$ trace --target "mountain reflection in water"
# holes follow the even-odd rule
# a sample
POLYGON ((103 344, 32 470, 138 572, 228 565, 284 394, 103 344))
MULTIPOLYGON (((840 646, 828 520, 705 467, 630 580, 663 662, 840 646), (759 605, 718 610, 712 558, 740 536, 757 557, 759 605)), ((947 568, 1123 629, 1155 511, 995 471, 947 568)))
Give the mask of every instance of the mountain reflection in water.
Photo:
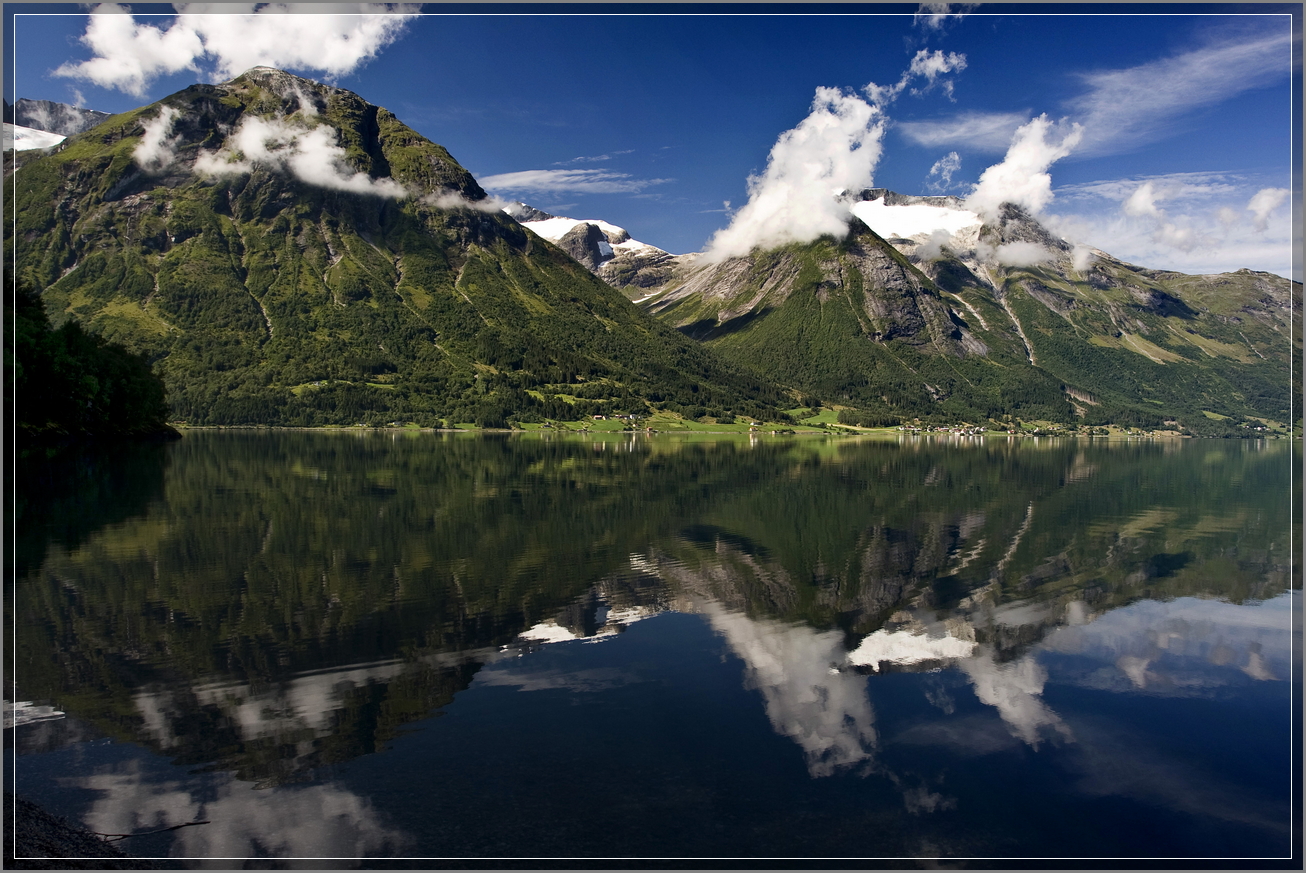
MULTIPOLYGON (((687 798, 676 815, 722 817, 710 832, 683 824, 679 845, 621 843, 630 856, 910 857, 935 855, 1192 857, 1225 851, 1273 858, 1288 841, 1288 695, 1296 604, 1291 597, 1289 494, 1278 500, 1295 446, 1273 443, 861 440, 587 440, 382 434, 199 432, 132 465, 158 464, 152 488, 69 538, 52 523, 78 485, 29 495, 20 518, 25 560, 14 603, 13 694, 69 713, 68 748, 15 736, 19 788, 106 833, 130 833, 201 815, 221 824, 141 841, 172 857, 618 857, 599 828, 566 834, 542 812, 494 835, 480 822, 495 786, 461 781, 466 759, 429 758, 437 747, 474 750, 487 774, 515 759, 477 743, 473 717, 531 732, 539 705, 561 694, 590 725, 608 723, 623 706, 693 721, 691 683, 718 683, 705 705, 743 747, 770 750, 748 765, 775 783, 744 796, 741 772, 690 767, 708 740, 651 732, 603 742, 653 773, 641 808, 662 809, 659 791, 687 798), (1028 784, 1057 784, 1045 814, 1075 815, 1107 797, 1126 816, 1163 809, 1148 838, 992 822, 974 804, 990 758, 1019 768, 1028 784), (397 803, 376 781, 408 760, 438 761, 446 776, 397 803), (1182 707, 1212 706, 1209 724, 1173 749, 1160 740, 1182 707), (809 788, 793 784, 785 754, 755 733, 755 718, 799 755, 809 788), (1261 713, 1254 731, 1236 731, 1230 707, 1261 713), (899 835, 848 841, 870 821, 899 835), (796 802, 805 825, 767 817, 796 802), (102 759, 85 730, 117 740, 102 759), (671 615, 695 617, 708 636, 668 622, 671 615)), ((574 803, 597 803, 621 772, 621 762, 591 761, 574 803)), ((538 762, 541 778, 575 738, 545 732, 538 762)), ((639 818, 640 799, 627 793, 594 814, 639 818)))

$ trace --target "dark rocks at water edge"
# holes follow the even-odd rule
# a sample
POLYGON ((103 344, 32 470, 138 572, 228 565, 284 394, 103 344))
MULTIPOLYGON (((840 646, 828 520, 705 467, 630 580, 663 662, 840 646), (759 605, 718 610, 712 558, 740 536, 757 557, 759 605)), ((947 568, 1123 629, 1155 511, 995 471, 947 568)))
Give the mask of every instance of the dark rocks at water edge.
POLYGON ((172 869, 179 866, 153 860, 133 858, 105 839, 60 817, 56 817, 32 802, 4 792, 4 817, 6 825, 12 822, 14 827, 4 827, 4 867, 10 869, 62 870, 67 869, 172 869))

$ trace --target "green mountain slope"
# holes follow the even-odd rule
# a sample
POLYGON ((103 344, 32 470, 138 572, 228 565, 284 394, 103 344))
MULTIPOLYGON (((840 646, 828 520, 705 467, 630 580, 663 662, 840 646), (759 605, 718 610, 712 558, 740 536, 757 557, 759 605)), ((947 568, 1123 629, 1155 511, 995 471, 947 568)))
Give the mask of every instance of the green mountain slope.
MULTIPOLYGON (((1301 356, 1301 339, 1292 329, 1292 311, 1301 307, 1301 284, 1252 270, 1204 277, 1138 268, 1098 251, 1087 259, 1015 206, 1007 205, 998 219, 940 245, 921 237, 886 241, 855 217, 845 240, 825 239, 716 263, 687 262, 677 279, 645 304, 654 313, 732 361, 828 402, 856 407, 853 417, 873 422, 912 417, 981 420, 1006 416, 1088 424, 1114 423, 1181 428, 1194 433, 1236 432, 1265 422, 1292 423, 1291 396, 1301 390, 1290 361, 1301 356)), ((872 194, 902 203, 922 202, 954 208, 953 198, 905 197, 876 189, 872 194)))
POLYGON ((507 420, 646 410, 650 405, 718 408, 772 418, 780 395, 762 379, 741 373, 641 311, 562 252, 493 207, 475 181, 447 152, 356 95, 267 68, 257 68, 223 85, 196 85, 150 106, 112 117, 46 155, 21 155, 11 183, 17 218, 6 209, 6 252, 21 278, 39 290, 55 322, 72 317, 96 333, 149 356, 165 381, 173 416, 193 424, 294 424, 468 421, 500 426, 507 420))
POLYGON ((1015 412, 1030 418, 1068 419, 1073 412, 1056 378, 1027 364, 1018 338, 994 318, 964 320, 938 286, 856 218, 845 240, 825 239, 710 265, 693 272, 685 283, 651 301, 652 311, 727 358, 829 402, 853 406, 884 418, 926 416, 978 420, 1015 412))

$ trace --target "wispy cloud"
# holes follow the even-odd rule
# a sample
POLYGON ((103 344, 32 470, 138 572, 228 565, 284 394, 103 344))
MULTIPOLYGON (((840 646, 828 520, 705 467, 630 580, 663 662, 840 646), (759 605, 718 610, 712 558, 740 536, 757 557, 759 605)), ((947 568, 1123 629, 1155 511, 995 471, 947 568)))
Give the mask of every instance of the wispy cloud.
POLYGON ((937 161, 931 168, 927 177, 931 179, 938 177, 938 181, 928 183, 929 188, 937 192, 943 192, 952 186, 952 177, 960 169, 961 161, 958 153, 954 150, 937 161))
POLYGON ((914 57, 908 68, 894 85, 885 86, 869 83, 864 89, 871 102, 882 109, 895 100, 912 80, 923 78, 927 81, 924 87, 911 90, 914 95, 920 96, 937 86, 941 86, 947 96, 951 97, 953 89, 952 82, 941 78, 944 74, 964 70, 967 63, 965 55, 957 53, 948 53, 921 49, 914 57))
POLYGON ((401 36, 420 4, 349 4, 318 6, 299 4, 175 4, 178 14, 166 28, 137 22, 127 6, 108 3, 94 6, 81 41, 95 53, 89 61, 64 63, 53 72, 57 76, 87 81, 106 88, 114 88, 139 97, 157 76, 188 70, 207 74, 216 80, 227 79, 259 64, 317 72, 331 78, 351 72, 401 36), (275 26, 269 26, 268 15, 279 16, 275 26))
POLYGON ((566 161, 555 162, 553 166, 566 166, 583 163, 597 163, 611 160, 616 156, 633 153, 633 149, 614 151, 607 154, 592 156, 581 156, 570 159, 566 161))
POLYGON ((1002 153, 1009 145, 1015 131, 1030 119, 1029 112, 982 112, 968 111, 949 118, 923 121, 901 121, 895 123, 895 129, 910 140, 920 145, 932 148, 963 146, 969 151, 985 153, 1002 153))
MULTIPOLYGON (((1274 32, 1242 33, 1219 42, 1212 41, 1190 51, 1129 68, 1086 72, 1078 76, 1087 89, 1064 105, 1070 119, 1083 125, 1084 134, 1075 154, 1088 157, 1120 153, 1169 135, 1186 113, 1277 82, 1290 73, 1290 38, 1285 28, 1274 32)), ((966 112, 944 119, 896 122, 895 129, 912 142, 930 148, 962 146, 969 151, 997 153, 1006 148, 1015 130, 1028 121, 1029 112, 966 112)))
POLYGON ((914 16, 914 25, 922 27, 928 30, 941 30, 949 19, 961 20, 965 15, 975 8, 979 4, 952 4, 945 2, 926 2, 920 4, 914 16))
POLYGON ((1134 193, 1141 184, 1150 183, 1155 191, 1161 192, 1162 199, 1209 197, 1230 195, 1242 189, 1247 183, 1246 177, 1234 173, 1218 172, 1190 172, 1133 177, 1074 184, 1056 187, 1057 200, 1064 202, 1098 200, 1123 201, 1134 193))
POLYGON ((1079 75, 1089 89, 1067 105, 1086 130, 1080 153, 1088 156, 1118 153, 1169 134, 1181 116, 1194 109, 1218 103, 1244 92, 1275 83, 1289 74, 1291 67, 1291 40, 1286 26, 1275 31, 1246 34, 1220 42, 1213 42, 1188 52, 1125 69, 1090 72, 1079 75))
POLYGON ((478 180, 482 186, 488 190, 511 192, 555 193, 564 192, 599 194, 622 193, 637 193, 651 186, 670 182, 670 179, 640 179, 629 174, 593 169, 573 169, 545 170, 541 169, 491 175, 478 180))

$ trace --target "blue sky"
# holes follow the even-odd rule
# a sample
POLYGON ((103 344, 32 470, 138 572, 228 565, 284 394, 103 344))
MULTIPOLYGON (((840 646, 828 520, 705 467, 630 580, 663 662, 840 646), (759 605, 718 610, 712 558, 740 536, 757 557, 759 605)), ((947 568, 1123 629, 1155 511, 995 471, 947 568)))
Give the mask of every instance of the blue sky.
POLYGON ((86 6, 6 4, 6 41, 13 66, 5 97, 45 98, 115 112, 152 102, 196 82, 220 81, 259 61, 353 90, 445 147, 493 193, 574 218, 600 218, 625 227, 637 238, 676 253, 701 250, 783 166, 772 150, 783 133, 835 117, 844 127, 865 122, 856 155, 838 135, 814 134, 789 161, 827 161, 821 149, 844 149, 834 176, 910 193, 967 195, 987 168, 1003 163, 1017 130, 1045 114, 1047 130, 1023 172, 1050 176, 1051 198, 1034 197, 1040 217, 1065 237, 1145 266, 1203 273, 1249 267, 1292 276, 1294 204, 1300 210, 1300 117, 1300 5, 1060 5, 616 6, 512 6, 410 6, 358 30, 359 18, 274 14, 271 6, 244 18, 179 19, 171 6, 134 5, 113 30, 92 34, 86 6), (836 100, 814 113, 816 90, 836 100))

